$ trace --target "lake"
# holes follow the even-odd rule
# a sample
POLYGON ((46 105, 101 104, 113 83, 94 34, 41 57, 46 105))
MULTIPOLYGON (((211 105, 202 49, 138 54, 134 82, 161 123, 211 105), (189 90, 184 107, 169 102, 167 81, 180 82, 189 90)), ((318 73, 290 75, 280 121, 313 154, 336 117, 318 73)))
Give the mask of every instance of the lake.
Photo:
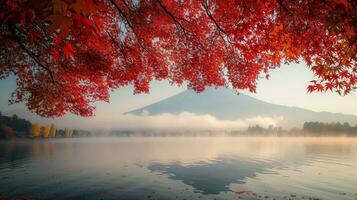
POLYGON ((238 199, 342 199, 357 200, 357 138, 280 138, 268 137, 264 138, 224 137, 198 138, 193 137, 169 138, 87 138, 9 141, 0 141, 0 197, 6 197, 12 199, 19 197, 26 197, 40 199, 121 199, 125 200, 136 199, 238 199))

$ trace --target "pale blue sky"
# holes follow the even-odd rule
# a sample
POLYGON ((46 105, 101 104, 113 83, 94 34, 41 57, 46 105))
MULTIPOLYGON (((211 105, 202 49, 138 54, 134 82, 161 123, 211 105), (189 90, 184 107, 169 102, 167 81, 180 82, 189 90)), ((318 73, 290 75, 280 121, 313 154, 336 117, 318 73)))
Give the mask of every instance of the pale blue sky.
MULTIPOLYGON (((357 94, 355 92, 347 96, 342 97, 334 93, 323 93, 307 94, 306 88, 313 75, 303 64, 293 64, 289 65, 282 65, 282 67, 271 72, 270 80, 263 79, 259 81, 257 93, 255 94, 244 93, 265 101, 272 103, 291 106, 295 106, 316 111, 324 111, 344 113, 357 115, 357 94)), ((172 86, 165 81, 161 82, 153 82, 151 86, 151 90, 150 94, 145 94, 133 95, 131 87, 122 88, 117 90, 111 94, 110 103, 97 103, 97 112, 96 110, 97 116, 109 114, 121 113, 150 104, 162 99, 166 98, 186 89, 185 87, 180 87, 172 86)), ((0 111, 11 110, 20 110, 25 108, 24 104, 21 104, 13 106, 8 106, 7 101, 9 98, 11 93, 15 88, 15 81, 12 77, 0 81, 0 86, 1 90, 0 95, 0 111)))

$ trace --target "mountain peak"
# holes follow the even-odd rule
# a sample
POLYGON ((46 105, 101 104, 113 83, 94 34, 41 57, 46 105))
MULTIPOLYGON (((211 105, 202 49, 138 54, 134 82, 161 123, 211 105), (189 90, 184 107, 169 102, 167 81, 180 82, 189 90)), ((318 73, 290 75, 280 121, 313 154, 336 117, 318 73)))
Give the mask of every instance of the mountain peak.
POLYGON ((168 98, 147 106, 125 113, 126 114, 140 115, 145 112, 151 115, 156 115, 166 113, 174 114, 176 115, 185 112, 195 113, 200 115, 207 114, 211 115, 221 120, 231 120, 244 119, 258 117, 282 117, 283 119, 280 125, 286 128, 297 127, 301 127, 305 121, 335 122, 337 120, 343 122, 347 122, 353 125, 357 123, 357 116, 349 115, 337 114, 326 112, 316 112, 296 107, 290 107, 268 103, 241 93, 238 94, 235 90, 228 88, 207 88, 204 92, 200 93, 191 90, 187 90, 168 98))

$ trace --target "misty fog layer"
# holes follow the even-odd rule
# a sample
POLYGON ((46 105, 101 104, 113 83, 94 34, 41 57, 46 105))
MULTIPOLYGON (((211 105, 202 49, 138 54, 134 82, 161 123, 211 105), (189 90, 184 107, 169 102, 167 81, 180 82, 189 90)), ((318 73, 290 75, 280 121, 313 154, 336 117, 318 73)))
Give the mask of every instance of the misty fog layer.
POLYGON ((264 117, 258 116, 250 118, 241 118, 234 120, 220 120, 213 116, 208 114, 201 115, 187 112, 183 112, 177 115, 167 113, 156 115, 149 115, 146 111, 141 115, 133 115, 129 114, 123 115, 113 115, 101 116, 99 121, 96 117, 87 119, 81 123, 78 122, 70 124, 75 127, 100 129, 133 130, 153 129, 170 130, 241 130, 245 130, 248 126, 259 125, 263 127, 267 127, 271 125, 278 126, 283 119, 284 118, 279 116, 275 117, 264 117))

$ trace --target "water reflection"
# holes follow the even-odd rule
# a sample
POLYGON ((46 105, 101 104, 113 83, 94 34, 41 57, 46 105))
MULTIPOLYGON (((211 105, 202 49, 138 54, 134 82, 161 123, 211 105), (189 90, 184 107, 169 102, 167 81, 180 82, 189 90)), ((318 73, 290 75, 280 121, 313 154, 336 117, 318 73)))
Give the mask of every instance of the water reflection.
POLYGON ((13 141, 7 142, 1 141, 0 144, 0 167, 2 163, 3 164, 7 164, 10 166, 16 167, 16 165, 20 165, 30 159, 38 159, 44 157, 50 158, 54 156, 56 144, 52 142, 46 141, 47 142, 39 141, 19 141, 21 142, 13 141))
POLYGON ((325 154, 342 155, 340 156, 348 155, 354 150, 356 138, 321 138, 321 140, 318 140, 318 138, 314 138, 314 139, 307 140, 304 144, 304 148, 307 154, 325 154))
POLYGON ((192 165, 184 165, 179 162, 175 162, 171 164, 162 164, 158 163, 148 166, 148 169, 154 172, 158 172, 168 174, 170 179, 183 181, 182 182, 195 188, 195 192, 206 194, 218 194, 226 191, 230 191, 229 184, 235 183, 244 184, 246 178, 254 178, 257 173, 261 173, 273 165, 267 163, 254 161, 249 159, 241 158, 226 158, 222 157, 208 163, 206 162, 202 162, 192 165))
POLYGON ((23 145, 12 143, 4 142, 0 142, 0 169, 4 167, 13 168, 18 167, 19 164, 21 164, 21 161, 26 160, 31 154, 31 149, 29 145, 23 145))
POLYGON ((3 195, 13 199, 18 196, 24 194, 41 199, 63 199, 67 197, 71 199, 145 199, 149 196, 161 199, 192 199, 201 197, 203 199, 234 199, 239 191, 247 190, 281 199, 292 194, 301 197, 305 195, 325 199, 355 199, 357 188, 357 150, 357 139, 347 138, 81 138, 79 139, 62 139, 31 141, 14 141, 0 142, 0 197, 3 195))

